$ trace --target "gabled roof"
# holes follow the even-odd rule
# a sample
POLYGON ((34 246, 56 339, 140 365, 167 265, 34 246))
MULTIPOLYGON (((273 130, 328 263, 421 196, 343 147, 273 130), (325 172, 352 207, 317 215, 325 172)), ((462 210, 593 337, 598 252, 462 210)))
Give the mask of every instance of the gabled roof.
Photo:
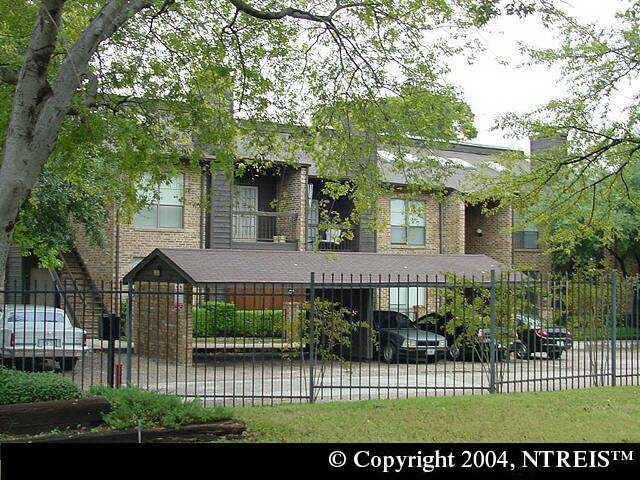
POLYGON ((312 271, 318 283, 345 284, 365 282, 417 282, 442 282, 445 274, 455 274, 479 281, 488 281, 492 269, 498 275, 509 270, 506 266, 485 255, 422 255, 351 252, 346 253, 218 249, 156 249, 126 275, 124 280, 133 282, 140 281, 186 283, 194 285, 216 283, 260 283, 309 284, 312 271))

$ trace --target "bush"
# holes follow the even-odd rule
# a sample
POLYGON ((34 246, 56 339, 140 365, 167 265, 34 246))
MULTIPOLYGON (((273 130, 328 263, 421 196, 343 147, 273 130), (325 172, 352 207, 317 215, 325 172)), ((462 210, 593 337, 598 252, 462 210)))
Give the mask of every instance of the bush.
POLYGON ((184 425, 212 422, 231 418, 230 410, 222 407, 205 407, 198 400, 184 401, 178 396, 161 394, 132 387, 116 389, 103 386, 95 386, 90 389, 91 394, 104 397, 111 405, 112 411, 104 416, 104 421, 112 429, 124 429, 137 427, 139 421, 144 428, 163 427, 173 428, 184 425))
POLYGON ((236 310, 235 305, 226 303, 214 302, 207 302, 203 305, 193 309, 193 334, 195 338, 210 337, 266 337, 281 336, 284 328, 283 310, 236 310))
POLYGON ((81 397, 81 391, 71 380, 51 372, 39 372, 31 373, 0 367, 0 405, 57 400, 67 400, 76 399, 81 397))
POLYGON ((210 301, 204 303, 200 306, 193 309, 193 333, 194 337, 204 337, 219 336, 221 332, 227 331, 233 329, 236 313, 236 308, 234 304, 220 302, 210 301))
POLYGON ((283 331, 283 310, 241 310, 236 312, 236 323, 235 328, 237 336, 268 337, 281 336, 283 331))

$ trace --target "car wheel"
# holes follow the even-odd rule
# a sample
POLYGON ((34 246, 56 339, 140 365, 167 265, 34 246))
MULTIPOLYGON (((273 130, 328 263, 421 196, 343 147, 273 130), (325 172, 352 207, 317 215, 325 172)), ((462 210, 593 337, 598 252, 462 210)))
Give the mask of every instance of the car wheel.
POLYGON ((515 345, 514 349, 515 355, 517 359, 524 360, 529 359, 530 354, 528 349, 524 343, 519 342, 515 345))
POLYGON ((547 358, 551 360, 556 360, 560 358, 562 354, 562 351, 558 350, 547 351, 547 358))
POLYGON ((396 346, 392 343, 387 343, 382 350, 382 359, 387 363, 393 363, 397 362, 398 356, 398 350, 396 346))
POLYGON ((449 348, 448 353, 450 359, 454 361, 460 360, 462 356, 462 350, 460 346, 453 346, 449 348))

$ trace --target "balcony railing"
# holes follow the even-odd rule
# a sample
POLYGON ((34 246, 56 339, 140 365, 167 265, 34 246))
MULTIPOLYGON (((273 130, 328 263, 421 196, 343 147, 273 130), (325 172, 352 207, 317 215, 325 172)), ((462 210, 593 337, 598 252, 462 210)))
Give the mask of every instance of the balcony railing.
POLYGON ((233 241, 240 242, 273 242, 280 243, 297 241, 298 237, 297 214, 293 213, 270 212, 256 211, 234 211, 232 215, 232 231, 233 241))
POLYGON ((316 249, 320 251, 334 251, 357 252, 359 249, 359 241, 357 235, 354 235, 353 238, 349 239, 339 232, 334 232, 330 234, 324 231, 320 231, 310 228, 308 232, 310 238, 308 240, 308 250, 316 249))

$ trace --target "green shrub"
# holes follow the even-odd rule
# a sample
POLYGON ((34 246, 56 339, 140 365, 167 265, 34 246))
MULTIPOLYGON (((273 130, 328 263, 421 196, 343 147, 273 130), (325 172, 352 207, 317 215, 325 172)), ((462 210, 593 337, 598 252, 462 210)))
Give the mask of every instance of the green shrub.
POLYGON ((39 372, 31 373, 0 367, 0 405, 56 400, 67 400, 80 398, 81 392, 79 388, 70 380, 55 373, 49 372, 39 372))
POLYGON ((234 304, 212 301, 205 302, 200 306, 193 309, 193 333, 194 337, 203 337, 220 336, 222 332, 232 330, 235 322, 236 308, 234 304))
POLYGON ((132 387, 115 389, 103 386, 95 386, 90 389, 91 394, 105 397, 112 407, 112 411, 104 416, 104 421, 112 429, 124 429, 136 427, 139 420, 143 427, 165 427, 172 428, 183 425, 213 422, 231 418, 230 410, 222 407, 205 407, 198 400, 184 401, 178 396, 161 394, 132 387))
POLYGON ((239 310, 236 314, 236 336, 267 337, 281 336, 283 331, 283 310, 239 310))
POLYGON ((237 310, 233 304, 214 302, 207 302, 201 306, 193 309, 193 334, 195 338, 212 337, 266 337, 281 336, 284 328, 283 310, 237 310))

